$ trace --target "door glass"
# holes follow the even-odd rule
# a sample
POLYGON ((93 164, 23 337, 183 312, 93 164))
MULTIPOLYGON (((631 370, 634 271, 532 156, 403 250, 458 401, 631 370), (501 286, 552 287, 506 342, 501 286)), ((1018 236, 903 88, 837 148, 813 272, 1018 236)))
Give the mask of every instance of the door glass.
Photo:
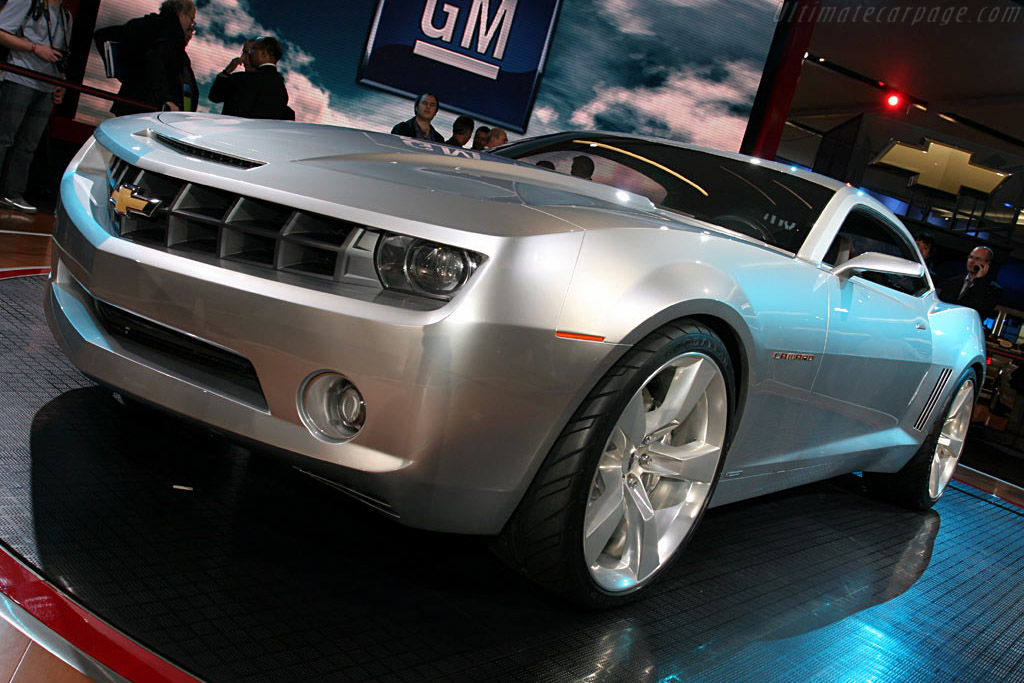
MULTIPOLYGON (((855 256, 868 252, 872 252, 890 255, 919 263, 917 253, 910 244, 898 231, 872 212, 865 210, 853 210, 846 218, 824 259, 825 264, 834 267, 855 256)), ((908 294, 919 295, 928 289, 926 278, 865 272, 856 276, 908 294)))

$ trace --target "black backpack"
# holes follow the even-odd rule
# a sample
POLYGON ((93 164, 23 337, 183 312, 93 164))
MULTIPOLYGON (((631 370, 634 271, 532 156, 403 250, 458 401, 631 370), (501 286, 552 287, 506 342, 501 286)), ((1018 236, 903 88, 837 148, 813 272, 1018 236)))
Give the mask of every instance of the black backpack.
POLYGON ((93 35, 94 44, 103 59, 107 77, 116 78, 122 82, 130 81, 144 73, 144 60, 146 52, 154 45, 158 38, 160 29, 159 15, 154 13, 130 20, 125 24, 105 27, 96 30, 93 35))
POLYGON ((92 36, 98 52, 102 58, 107 78, 116 78, 120 79, 123 72, 120 60, 120 44, 125 32, 125 25, 116 25, 97 29, 92 36))

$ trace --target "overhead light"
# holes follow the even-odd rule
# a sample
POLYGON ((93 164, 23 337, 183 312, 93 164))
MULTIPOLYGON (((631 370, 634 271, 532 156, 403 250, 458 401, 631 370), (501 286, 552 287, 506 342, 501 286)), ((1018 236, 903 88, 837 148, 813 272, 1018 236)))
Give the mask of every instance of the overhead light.
POLYGON ((957 123, 956 119, 946 114, 939 114, 939 118, 947 121, 953 123, 957 123))
POLYGON ((914 106, 915 107, 922 111, 927 111, 927 107, 924 105, 919 103, 915 103, 914 106))
POLYGON ((887 96, 885 101, 887 106, 890 108, 895 108, 901 105, 902 100, 901 96, 897 93, 889 93, 887 96))

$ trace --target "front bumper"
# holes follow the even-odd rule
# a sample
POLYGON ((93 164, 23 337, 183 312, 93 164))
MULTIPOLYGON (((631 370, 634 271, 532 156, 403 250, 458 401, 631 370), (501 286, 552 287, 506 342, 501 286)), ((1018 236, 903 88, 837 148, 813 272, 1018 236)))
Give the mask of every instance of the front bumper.
POLYGON ((412 526, 451 532, 489 534, 499 532, 558 434, 590 386, 611 361, 614 345, 556 338, 554 327, 571 268, 553 269, 547 282, 532 271, 528 287, 519 286, 520 260, 535 263, 540 252, 552 262, 572 263, 578 249, 579 235, 542 235, 496 244, 486 270, 458 298, 434 310, 418 310, 353 298, 203 263, 117 238, 104 225, 105 180, 84 149, 63 178, 46 309, 49 325, 64 352, 79 369, 103 384, 214 428, 296 456, 300 467, 331 480, 412 526), (114 333, 98 312, 97 301, 185 337, 246 359, 254 368, 262 401, 239 389, 208 366, 201 367, 114 333), (299 418, 298 391, 309 376, 327 370, 342 373, 358 387, 367 403, 364 428, 348 443, 330 443, 314 435, 299 418))

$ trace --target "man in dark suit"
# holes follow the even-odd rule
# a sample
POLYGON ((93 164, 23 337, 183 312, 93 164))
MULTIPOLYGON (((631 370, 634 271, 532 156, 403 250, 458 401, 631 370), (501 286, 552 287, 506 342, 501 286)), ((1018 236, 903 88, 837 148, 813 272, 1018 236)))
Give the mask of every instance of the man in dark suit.
POLYGON ((242 117, 268 119, 291 119, 295 116, 288 106, 288 95, 283 77, 278 71, 276 66, 282 55, 280 43, 274 37, 264 37, 254 41, 244 57, 233 59, 216 78, 209 92, 209 100, 218 103, 223 102, 222 114, 242 117), (246 56, 251 70, 233 73, 238 66, 245 64, 246 56))
POLYGON ((117 116, 154 110, 195 111, 198 104, 198 94, 194 73, 185 50, 196 30, 196 8, 193 0, 163 0, 159 12, 132 19, 119 29, 120 61, 122 72, 119 76, 122 85, 117 95, 149 106, 143 107, 116 100, 110 110, 117 116))
POLYGON ((954 303, 975 309, 983 320, 994 316, 996 307, 1003 296, 1003 289, 990 275, 990 270, 994 257, 993 251, 989 247, 979 246, 972 250, 967 260, 967 274, 946 280, 938 288, 939 299, 949 303, 954 303))

